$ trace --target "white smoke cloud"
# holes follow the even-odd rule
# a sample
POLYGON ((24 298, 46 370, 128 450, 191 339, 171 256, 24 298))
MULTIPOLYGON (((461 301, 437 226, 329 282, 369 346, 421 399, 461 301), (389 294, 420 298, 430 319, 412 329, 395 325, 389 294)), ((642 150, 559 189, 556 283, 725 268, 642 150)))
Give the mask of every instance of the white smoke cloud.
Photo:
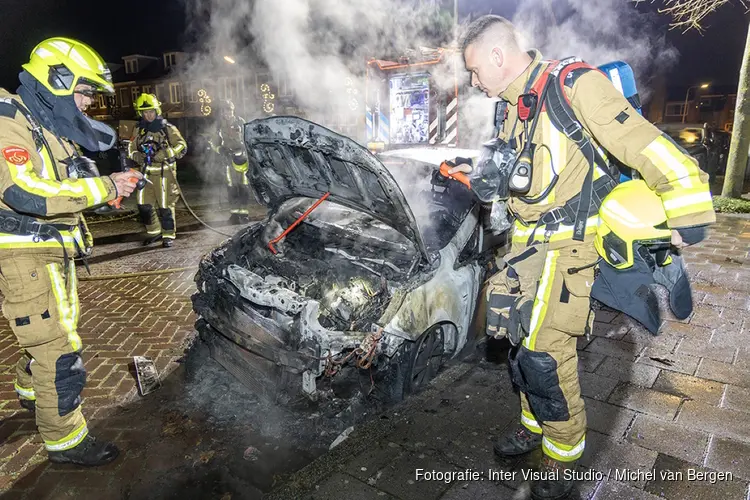
POLYGON ((596 66, 616 60, 625 61, 633 68, 642 100, 652 92, 648 85, 652 79, 677 62, 679 53, 666 42, 665 33, 656 28, 655 15, 639 12, 632 3, 622 0, 522 0, 511 20, 522 35, 526 47, 539 49, 546 58, 559 59, 570 56, 577 56, 596 66))

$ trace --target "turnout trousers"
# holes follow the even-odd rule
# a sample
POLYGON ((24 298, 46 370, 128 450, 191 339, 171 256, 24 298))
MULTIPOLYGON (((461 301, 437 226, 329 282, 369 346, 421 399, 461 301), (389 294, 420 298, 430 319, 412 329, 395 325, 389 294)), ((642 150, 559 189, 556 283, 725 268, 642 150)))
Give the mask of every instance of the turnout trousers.
POLYGON ((578 379, 576 341, 593 323, 589 295, 594 279, 593 267, 570 274, 567 270, 594 263, 598 256, 591 242, 576 242, 571 240, 562 246, 557 242, 554 249, 545 241, 528 246, 514 244, 510 253, 504 257, 506 267, 490 279, 487 291, 487 331, 489 335, 513 337, 511 332, 521 332, 518 345, 510 350, 509 359, 513 384, 520 391, 521 407, 521 423, 531 432, 543 435, 543 450, 546 455, 561 461, 574 461, 582 455, 585 444, 586 416, 578 379))
POLYGON ((81 355, 82 343, 77 331, 79 308, 75 265, 72 259, 66 273, 63 267, 63 259, 44 255, 25 255, 20 253, 13 257, 0 259, 0 289, 4 298, 2 306, 3 315, 9 322, 21 349, 21 356, 17 364, 15 389, 21 399, 34 400, 36 407, 36 423, 48 451, 60 451, 74 448, 88 435, 87 425, 81 411, 81 395, 87 376, 81 355))
POLYGON ((137 200, 141 222, 145 225, 147 233, 150 237, 161 234, 163 239, 176 239, 175 205, 179 196, 179 189, 176 182, 176 168, 165 165, 164 167, 145 167, 143 172, 147 180, 151 181, 142 190, 138 191, 137 200))

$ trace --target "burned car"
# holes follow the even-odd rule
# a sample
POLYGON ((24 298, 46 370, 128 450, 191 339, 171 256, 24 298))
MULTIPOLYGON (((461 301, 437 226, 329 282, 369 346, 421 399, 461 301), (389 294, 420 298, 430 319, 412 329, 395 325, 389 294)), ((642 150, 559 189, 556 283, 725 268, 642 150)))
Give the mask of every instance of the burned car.
POLYGON ((202 259, 196 279, 198 292, 192 297, 201 339, 209 345, 211 356, 255 392, 282 401, 315 399, 337 392, 337 381, 356 380, 362 392, 397 401, 406 394, 417 391, 436 375, 444 360, 457 356, 473 339, 472 324, 480 289, 496 247, 507 244, 505 233, 493 233, 481 223, 484 209, 464 187, 453 180, 435 187, 429 180, 438 166, 393 154, 378 158, 352 140, 316 124, 297 117, 273 117, 249 122, 244 129, 250 164, 249 174, 258 199, 270 208, 265 220, 241 231, 202 259), (401 184, 412 192, 409 201, 390 171, 409 176, 401 184))

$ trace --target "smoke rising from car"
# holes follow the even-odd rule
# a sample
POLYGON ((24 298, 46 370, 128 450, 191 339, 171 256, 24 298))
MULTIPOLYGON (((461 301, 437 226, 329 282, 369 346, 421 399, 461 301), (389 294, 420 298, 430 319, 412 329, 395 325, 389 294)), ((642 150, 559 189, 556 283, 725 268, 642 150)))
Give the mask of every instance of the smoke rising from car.
POLYGON ((539 49, 546 58, 560 59, 571 56, 576 56, 595 66, 617 60, 626 61, 633 69, 636 77, 641 98, 646 99, 651 92, 649 85, 652 79, 676 63, 679 55, 676 49, 666 41, 665 34, 656 27, 656 15, 638 11, 632 3, 620 0, 568 0, 551 2, 547 0, 525 0, 519 3, 518 8, 511 20, 521 34, 525 46, 539 49))

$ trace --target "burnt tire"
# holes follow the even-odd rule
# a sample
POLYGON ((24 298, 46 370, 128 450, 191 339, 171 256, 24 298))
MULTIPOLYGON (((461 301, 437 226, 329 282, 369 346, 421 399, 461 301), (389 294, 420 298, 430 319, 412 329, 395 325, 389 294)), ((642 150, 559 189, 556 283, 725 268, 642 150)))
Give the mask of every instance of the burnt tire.
POLYGON ((438 373, 442 365, 445 348, 445 334, 442 326, 437 325, 424 333, 412 346, 411 353, 411 359, 408 365, 403 382, 403 389, 404 395, 416 393, 424 389, 429 383, 438 373))

